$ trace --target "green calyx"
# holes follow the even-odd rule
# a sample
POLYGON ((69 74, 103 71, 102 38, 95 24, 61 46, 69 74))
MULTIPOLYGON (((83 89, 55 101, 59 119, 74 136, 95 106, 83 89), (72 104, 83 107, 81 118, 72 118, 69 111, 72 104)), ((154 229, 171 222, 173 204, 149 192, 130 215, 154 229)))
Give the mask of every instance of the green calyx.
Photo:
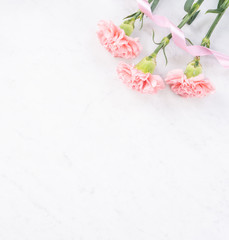
POLYGON ((187 77, 188 78, 195 77, 202 73, 202 67, 200 63, 199 62, 200 58, 199 60, 199 57, 196 57, 193 61, 188 64, 186 70, 185 69, 185 74, 187 77))
POLYGON ((150 57, 146 57, 141 60, 135 67, 137 69, 143 72, 144 73, 149 73, 153 74, 154 71, 156 66, 156 57, 154 57, 148 56, 150 57))
POLYGON ((201 46, 203 46, 209 48, 210 48, 210 39, 206 37, 202 40, 201 46))
POLYGON ((131 35, 134 29, 135 19, 136 18, 132 18, 129 20, 127 20, 123 22, 120 26, 121 29, 123 29, 126 35, 129 36, 131 35))

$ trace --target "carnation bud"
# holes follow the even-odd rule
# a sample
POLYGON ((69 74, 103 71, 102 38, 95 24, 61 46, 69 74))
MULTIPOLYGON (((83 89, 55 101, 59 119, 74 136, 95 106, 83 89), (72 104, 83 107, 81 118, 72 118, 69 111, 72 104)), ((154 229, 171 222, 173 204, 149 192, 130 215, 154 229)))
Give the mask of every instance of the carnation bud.
POLYGON ((193 61, 188 64, 186 70, 185 69, 185 74, 187 77, 188 78, 195 77, 202 73, 202 67, 200 63, 199 62, 199 57, 196 57, 193 61))
POLYGON ((149 73, 153 74, 154 70, 156 66, 156 57, 148 56, 150 57, 146 57, 141 60, 135 67, 136 69, 140 70, 144 73, 149 73))
POLYGON ((201 46, 203 46, 209 48, 210 48, 210 39, 205 37, 202 41, 201 46))
POLYGON ((134 27, 135 19, 129 19, 131 20, 124 21, 120 26, 121 29, 123 29, 126 35, 129 36, 131 35, 134 29, 134 27))

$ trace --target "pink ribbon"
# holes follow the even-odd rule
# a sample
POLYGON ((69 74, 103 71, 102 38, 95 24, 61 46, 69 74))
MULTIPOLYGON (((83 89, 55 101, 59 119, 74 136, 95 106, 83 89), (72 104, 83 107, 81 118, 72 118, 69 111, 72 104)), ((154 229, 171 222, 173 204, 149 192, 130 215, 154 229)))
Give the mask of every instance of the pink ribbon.
POLYGON ((184 50, 190 54, 194 56, 202 56, 213 55, 223 67, 228 68, 229 68, 229 56, 227 56, 223 54, 205 47, 197 45, 187 46, 184 33, 179 28, 169 21, 166 17, 157 15, 153 15, 150 8, 150 5, 147 0, 137 0, 138 6, 141 11, 147 16, 156 24, 161 27, 170 29, 174 43, 180 48, 184 50))

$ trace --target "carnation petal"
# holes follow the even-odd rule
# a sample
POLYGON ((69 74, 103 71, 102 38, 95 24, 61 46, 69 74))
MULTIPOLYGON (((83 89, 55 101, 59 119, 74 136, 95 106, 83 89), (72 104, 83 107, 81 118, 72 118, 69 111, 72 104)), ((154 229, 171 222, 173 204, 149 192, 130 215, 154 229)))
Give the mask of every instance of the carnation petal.
POLYGON ((97 34, 97 35, 100 41, 100 42, 107 50, 109 52, 115 57, 119 57, 128 59, 130 58, 134 58, 139 55, 140 51, 141 51, 141 47, 138 39, 136 39, 126 36, 124 30, 118 27, 111 21, 107 22, 102 20, 98 24, 99 31, 98 29, 97 34))

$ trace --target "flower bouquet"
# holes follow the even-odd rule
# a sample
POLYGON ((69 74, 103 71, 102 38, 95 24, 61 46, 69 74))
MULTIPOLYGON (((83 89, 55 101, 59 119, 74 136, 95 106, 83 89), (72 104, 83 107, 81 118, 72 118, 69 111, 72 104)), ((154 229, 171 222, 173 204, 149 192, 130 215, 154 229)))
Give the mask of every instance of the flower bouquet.
MULTIPOLYGON (((201 7, 205 0, 186 0, 184 5, 185 15, 177 26, 170 21, 164 16, 156 15, 152 14, 159 5, 159 0, 137 0, 138 11, 126 17, 121 25, 117 26, 111 21, 99 21, 97 35, 101 43, 112 56, 127 59, 132 59, 138 56, 142 49, 139 39, 130 37, 135 29, 136 20, 141 22, 141 28, 144 27, 144 18, 147 17, 151 19, 153 23, 163 28, 169 28, 170 34, 164 37, 152 53, 142 59, 139 63, 130 65, 124 62, 120 63, 117 68, 117 73, 119 77, 128 87, 141 93, 154 94, 165 88, 165 85, 168 84, 173 92, 178 95, 184 97, 203 97, 216 91, 209 79, 204 76, 202 66, 200 62, 202 56, 213 55, 224 68, 229 68, 229 56, 210 49, 210 39, 214 30, 224 15, 229 6, 229 0, 219 0, 215 9, 209 9, 207 13, 217 14, 214 20, 210 25, 209 29, 203 37, 199 45, 193 45, 191 40, 187 39, 181 29, 186 25, 190 25, 199 18, 197 18, 201 11, 201 7), (187 68, 183 71, 182 69, 177 69, 170 71, 164 79, 159 75, 154 74, 157 62, 156 63, 157 56, 161 51, 163 52, 167 63, 167 58, 165 53, 165 49, 169 44, 172 38, 175 45, 193 56, 193 60, 187 64, 187 68)), ((155 34, 153 31, 153 39, 155 34)))

